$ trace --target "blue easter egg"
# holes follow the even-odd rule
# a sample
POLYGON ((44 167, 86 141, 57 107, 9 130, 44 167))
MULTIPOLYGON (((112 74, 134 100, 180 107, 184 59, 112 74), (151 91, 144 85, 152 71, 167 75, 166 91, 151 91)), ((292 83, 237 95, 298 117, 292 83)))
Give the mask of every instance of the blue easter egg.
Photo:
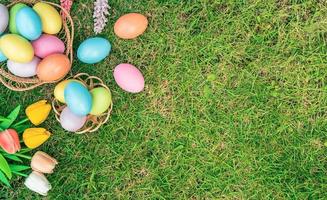
POLYGON ((0 62, 6 61, 7 59, 7 58, 1 51, 0 49, 0 62))
POLYGON ((77 56, 80 61, 84 63, 91 64, 97 63, 101 61, 106 58, 109 54, 111 50, 111 46, 110 42, 106 39, 99 37, 93 37, 95 38, 90 38, 81 43, 79 47, 77 52, 77 56))
POLYGON ((42 24, 40 16, 31 8, 29 7, 22 7, 18 12, 16 16, 16 26, 19 34, 29 40, 35 40, 39 38, 41 36, 42 32, 42 24))
POLYGON ((85 116, 89 114, 91 110, 92 106, 92 97, 90 93, 86 87, 82 84, 78 82, 73 81, 73 82, 68 83, 64 91, 64 98, 67 105, 70 110, 75 114, 79 116, 85 116))

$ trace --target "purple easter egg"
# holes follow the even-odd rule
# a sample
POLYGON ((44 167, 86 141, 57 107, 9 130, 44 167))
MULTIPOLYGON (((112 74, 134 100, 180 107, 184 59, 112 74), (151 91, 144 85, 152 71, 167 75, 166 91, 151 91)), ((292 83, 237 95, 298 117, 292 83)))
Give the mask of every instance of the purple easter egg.
POLYGON ((60 115, 60 121, 61 125, 65 130, 73 132, 77 131, 82 128, 86 121, 87 117, 85 116, 78 116, 76 115, 72 112, 70 110, 67 106, 66 108, 64 108, 60 115))

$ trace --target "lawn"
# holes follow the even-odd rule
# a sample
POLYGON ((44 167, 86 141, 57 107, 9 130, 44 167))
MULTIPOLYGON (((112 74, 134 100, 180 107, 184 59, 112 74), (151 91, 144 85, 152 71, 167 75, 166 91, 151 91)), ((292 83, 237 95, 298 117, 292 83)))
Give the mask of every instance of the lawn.
MULTIPOLYGON (((95 65, 85 65, 74 59, 73 73, 85 72, 99 76, 108 84, 113 93, 114 109, 110 121, 96 133, 80 136, 65 132, 54 119, 53 113, 43 126, 49 128, 53 134, 49 141, 40 148, 57 158, 60 163, 54 174, 47 176, 53 187, 47 199, 255 199, 327 199, 327 112, 327 3, 323 0, 199 0, 195 1, 177 0, 142 0, 128 1, 111 1, 111 15, 103 36, 109 39, 113 47, 112 53, 105 61, 95 65), (144 93, 130 94, 123 91, 115 84, 112 72, 115 66, 123 62, 129 62, 140 68, 145 77, 146 87, 144 93), (120 40, 113 33, 114 22, 122 15, 129 12, 141 12, 149 18, 149 27, 145 34, 135 40, 120 40)), ((20 93, 11 91, 1 85, 0 110, 3 115, 18 104, 26 105, 40 99, 51 99, 54 85, 47 85, 29 92, 20 93)), ((75 1, 71 13, 76 25, 74 49, 87 37, 94 36, 92 18, 93 0, 75 1)), ((1 186, 0 199, 41 199, 24 187, 22 178, 15 178, 12 190, 1 186)), ((9 1, 1 0, 3 4, 9 1)))

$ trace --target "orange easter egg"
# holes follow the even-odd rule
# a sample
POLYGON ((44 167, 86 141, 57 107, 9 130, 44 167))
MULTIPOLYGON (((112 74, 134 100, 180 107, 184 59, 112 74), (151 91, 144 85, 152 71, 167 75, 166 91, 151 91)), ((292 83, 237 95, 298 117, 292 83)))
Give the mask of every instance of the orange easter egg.
POLYGON ((144 33, 148 25, 148 21, 146 17, 144 15, 137 13, 131 13, 124 15, 117 20, 114 26, 114 31, 117 36, 123 39, 133 39, 144 33))
POLYGON ((37 67, 37 75, 40 80, 45 81, 53 81, 58 80, 66 76, 66 74, 70 71, 71 65, 69 58, 65 55, 61 54, 53 54, 46 57, 41 61, 37 67))

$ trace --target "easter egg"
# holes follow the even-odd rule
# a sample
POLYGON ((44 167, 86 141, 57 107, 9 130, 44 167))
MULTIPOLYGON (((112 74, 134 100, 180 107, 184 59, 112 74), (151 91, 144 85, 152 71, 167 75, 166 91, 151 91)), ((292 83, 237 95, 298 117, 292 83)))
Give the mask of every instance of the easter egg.
POLYGON ((9 21, 9 15, 7 7, 2 4, 0 4, 0 35, 5 31, 8 25, 9 21))
POLYGON ((17 76, 22 77, 31 77, 36 75, 36 70, 38 65, 40 61, 41 60, 37 57, 34 57, 32 61, 28 63, 20 63, 9 60, 7 62, 7 66, 10 72, 17 76))
POLYGON ((21 8, 27 7, 27 5, 22 3, 19 3, 15 4, 15 5, 11 7, 10 12, 9 29, 11 33, 13 33, 17 34, 18 32, 16 24, 16 16, 18 12, 21 8))
POLYGON ((41 37, 31 43, 34 49, 35 55, 41 58, 44 58, 49 55, 57 53, 64 53, 65 49, 65 44, 57 37, 52 35, 44 34, 41 37))
POLYGON ((19 34, 29 40, 35 40, 39 38, 41 36, 42 32, 42 25, 41 20, 39 16, 32 8, 28 7, 23 7, 17 12, 16 19, 16 26, 19 34))
POLYGON ((60 54, 52 54, 52 55, 45 57, 39 64, 37 68, 37 75, 40 80, 50 82, 48 81, 53 81, 58 80, 66 76, 66 74, 70 71, 71 65, 70 61, 66 55, 60 54))
POLYGON ((1 50, 0 51, 0 62, 6 61, 7 59, 7 57, 3 54, 1 50))
POLYGON ((34 5, 33 8, 38 14, 40 17, 42 22, 42 26, 43 32, 47 33, 48 34, 55 34, 59 33, 62 27, 62 19, 59 13, 54 7, 49 4, 43 2, 39 2, 34 5))
POLYGON ((141 92, 144 88, 144 78, 141 72, 134 66, 130 64, 120 64, 115 67, 114 72, 114 78, 117 84, 124 90, 128 92, 135 93, 141 92))
POLYGON ((97 87, 99 88, 95 88, 90 91, 92 98, 92 107, 90 113, 90 114, 95 115, 99 115, 107 111, 112 102, 112 99, 111 94, 109 90, 103 87, 97 87))
POLYGON ((0 45, 2 53, 10 60, 17 62, 24 63, 26 63, 31 62, 34 56, 34 51, 32 46, 29 42, 29 41, 22 37, 18 35, 14 34, 6 34, 0 38, 0 45))
POLYGON ((111 45, 108 40, 105 39, 100 37, 93 37, 95 38, 90 38, 86 40, 81 43, 78 49, 77 54, 78 59, 84 63, 91 64, 97 63, 104 59, 108 56, 111 50, 111 45))
POLYGON ((90 93, 86 87, 82 84, 77 82, 71 81, 73 82, 68 83, 64 91, 64 98, 66 103, 68 107, 75 115, 82 116, 88 115, 90 113, 92 105, 92 98, 90 93))
POLYGON ((137 13, 130 13, 120 17, 116 22, 114 26, 114 31, 117 36, 123 39, 133 39, 144 33, 148 25, 148 21, 146 17, 144 15, 137 13))
POLYGON ((72 79, 68 79, 68 80, 61 81, 61 82, 57 84, 54 90, 54 95, 57 100, 63 103, 65 103, 64 95, 64 91, 68 83, 72 82, 73 81, 78 82, 82 84, 83 84, 83 83, 77 80, 72 79))
POLYGON ((73 132, 77 131, 82 128, 86 121, 87 117, 85 116, 80 116, 76 115, 67 107, 65 107, 62 111, 60 115, 60 121, 61 125, 65 130, 73 132))

